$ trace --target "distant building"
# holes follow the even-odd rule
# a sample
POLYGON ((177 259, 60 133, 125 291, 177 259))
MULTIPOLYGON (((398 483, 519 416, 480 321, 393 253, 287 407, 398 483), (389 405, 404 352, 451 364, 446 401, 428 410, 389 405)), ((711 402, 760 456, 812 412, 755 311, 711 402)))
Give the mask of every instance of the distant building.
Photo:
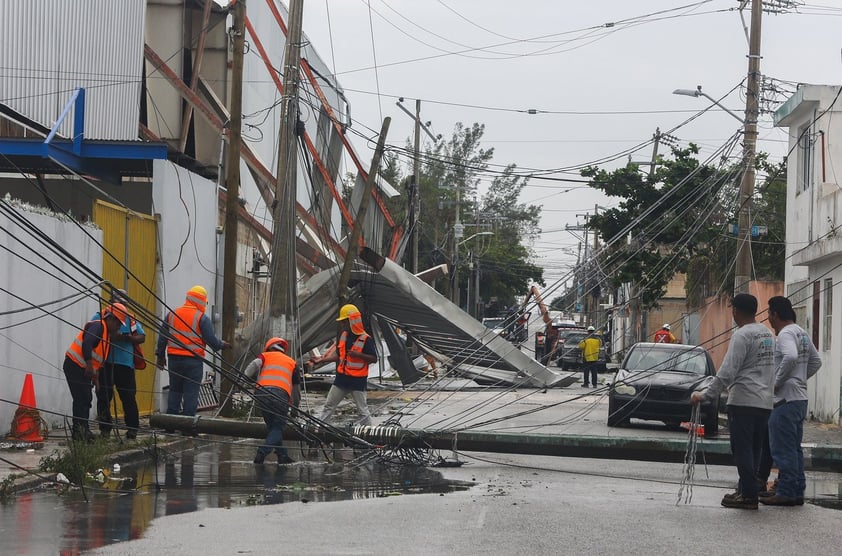
POLYGON ((816 378, 809 383, 809 414, 820 420, 840 422, 842 350, 842 296, 837 292, 842 276, 842 192, 839 171, 842 166, 842 103, 839 86, 800 85, 796 93, 774 113, 774 125, 789 130, 786 225, 786 265, 785 272, 786 294, 793 301, 798 323, 811 333, 812 339, 823 359, 823 366, 816 378))

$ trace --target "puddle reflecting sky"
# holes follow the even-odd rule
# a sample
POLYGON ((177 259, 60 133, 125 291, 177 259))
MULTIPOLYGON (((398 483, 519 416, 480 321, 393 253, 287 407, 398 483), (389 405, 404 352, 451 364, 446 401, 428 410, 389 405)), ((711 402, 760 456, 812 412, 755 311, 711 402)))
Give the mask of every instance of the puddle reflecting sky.
POLYGON ((254 447, 237 444, 214 444, 178 454, 165 463, 140 467, 123 467, 117 475, 121 480, 108 480, 102 489, 86 489, 88 503, 78 490, 60 496, 51 491, 22 494, 0 508, 0 553, 5 554, 75 554, 104 545, 141 537, 153 518, 211 508, 232 508, 263 504, 276 504, 295 501, 321 502, 427 492, 447 492, 467 489, 469 484, 446 481, 437 471, 421 467, 387 466, 371 463, 324 464, 324 459, 280 466, 273 462, 262 465, 253 465, 254 447))

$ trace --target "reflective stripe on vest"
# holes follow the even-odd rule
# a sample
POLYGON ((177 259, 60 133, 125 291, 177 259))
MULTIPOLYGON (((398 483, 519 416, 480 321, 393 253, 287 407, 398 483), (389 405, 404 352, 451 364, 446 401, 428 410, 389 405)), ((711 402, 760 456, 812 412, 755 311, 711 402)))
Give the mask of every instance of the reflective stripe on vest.
POLYGON ((168 315, 167 320, 170 331, 170 336, 166 350, 168 355, 193 356, 204 358, 205 352, 205 343, 199 329, 199 322, 204 313, 193 305, 183 305, 168 315))
POLYGON ((295 360, 284 354, 278 351, 271 351, 262 353, 263 363, 257 382, 259 387, 276 387, 285 390, 292 398, 292 379, 296 365, 295 360))
POLYGON ((83 356, 82 343, 83 345, 85 330, 92 324, 98 322, 102 324, 103 330, 102 337, 99 342, 92 350, 91 357, 92 368, 97 371, 101 368, 108 356, 110 348, 110 342, 108 336, 108 330, 104 320, 100 320, 87 323, 74 340, 66 352, 66 356, 70 358, 74 363, 83 368, 87 368, 87 363, 83 356))
POLYGON ((359 335, 353 343, 350 351, 346 352, 347 336, 347 332, 343 332, 338 345, 340 360, 337 369, 337 373, 345 374, 349 376, 367 378, 368 374, 368 363, 355 355, 362 352, 365 343, 369 336, 366 334, 359 335))
POLYGON ((661 330, 655 333, 654 339, 655 343, 670 343, 670 337, 671 333, 669 331, 661 330))

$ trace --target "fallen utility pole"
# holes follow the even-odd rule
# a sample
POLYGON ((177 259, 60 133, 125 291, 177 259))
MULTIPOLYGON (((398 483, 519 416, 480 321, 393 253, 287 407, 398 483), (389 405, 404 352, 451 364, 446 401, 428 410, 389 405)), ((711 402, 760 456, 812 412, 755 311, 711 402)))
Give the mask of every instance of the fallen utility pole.
MULTIPOLYGON (((518 434, 476 431, 450 432, 380 426, 354 426, 342 435, 327 432, 309 433, 307 438, 294 428, 286 427, 283 439, 293 441, 306 441, 317 438, 326 443, 347 442, 352 437, 359 439, 357 446, 391 447, 534 455, 669 462, 683 462, 687 451, 687 438, 646 438, 563 435, 518 434)), ((152 427, 179 430, 188 434, 202 433, 245 438, 266 439, 266 424, 211 418, 155 414, 149 419, 152 427)), ((706 439, 700 447, 708 464, 730 465, 733 461, 728 440, 706 439)))

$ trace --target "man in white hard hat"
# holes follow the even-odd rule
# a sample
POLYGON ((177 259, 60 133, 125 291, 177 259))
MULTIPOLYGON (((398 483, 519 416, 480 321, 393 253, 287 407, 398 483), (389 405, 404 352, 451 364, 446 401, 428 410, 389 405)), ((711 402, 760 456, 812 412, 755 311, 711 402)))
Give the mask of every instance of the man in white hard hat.
POLYGON ((676 343, 677 341, 675 337, 671 332, 669 323, 665 323, 660 330, 657 331, 654 336, 654 343, 676 343))
POLYGON ((601 341, 595 333, 595 327, 589 326, 587 330, 589 335, 578 344, 582 355, 584 378, 583 385, 586 389, 589 385, 589 374, 591 379, 591 384, 593 388, 597 388, 597 377, 599 357, 599 353, 601 346, 601 341))

